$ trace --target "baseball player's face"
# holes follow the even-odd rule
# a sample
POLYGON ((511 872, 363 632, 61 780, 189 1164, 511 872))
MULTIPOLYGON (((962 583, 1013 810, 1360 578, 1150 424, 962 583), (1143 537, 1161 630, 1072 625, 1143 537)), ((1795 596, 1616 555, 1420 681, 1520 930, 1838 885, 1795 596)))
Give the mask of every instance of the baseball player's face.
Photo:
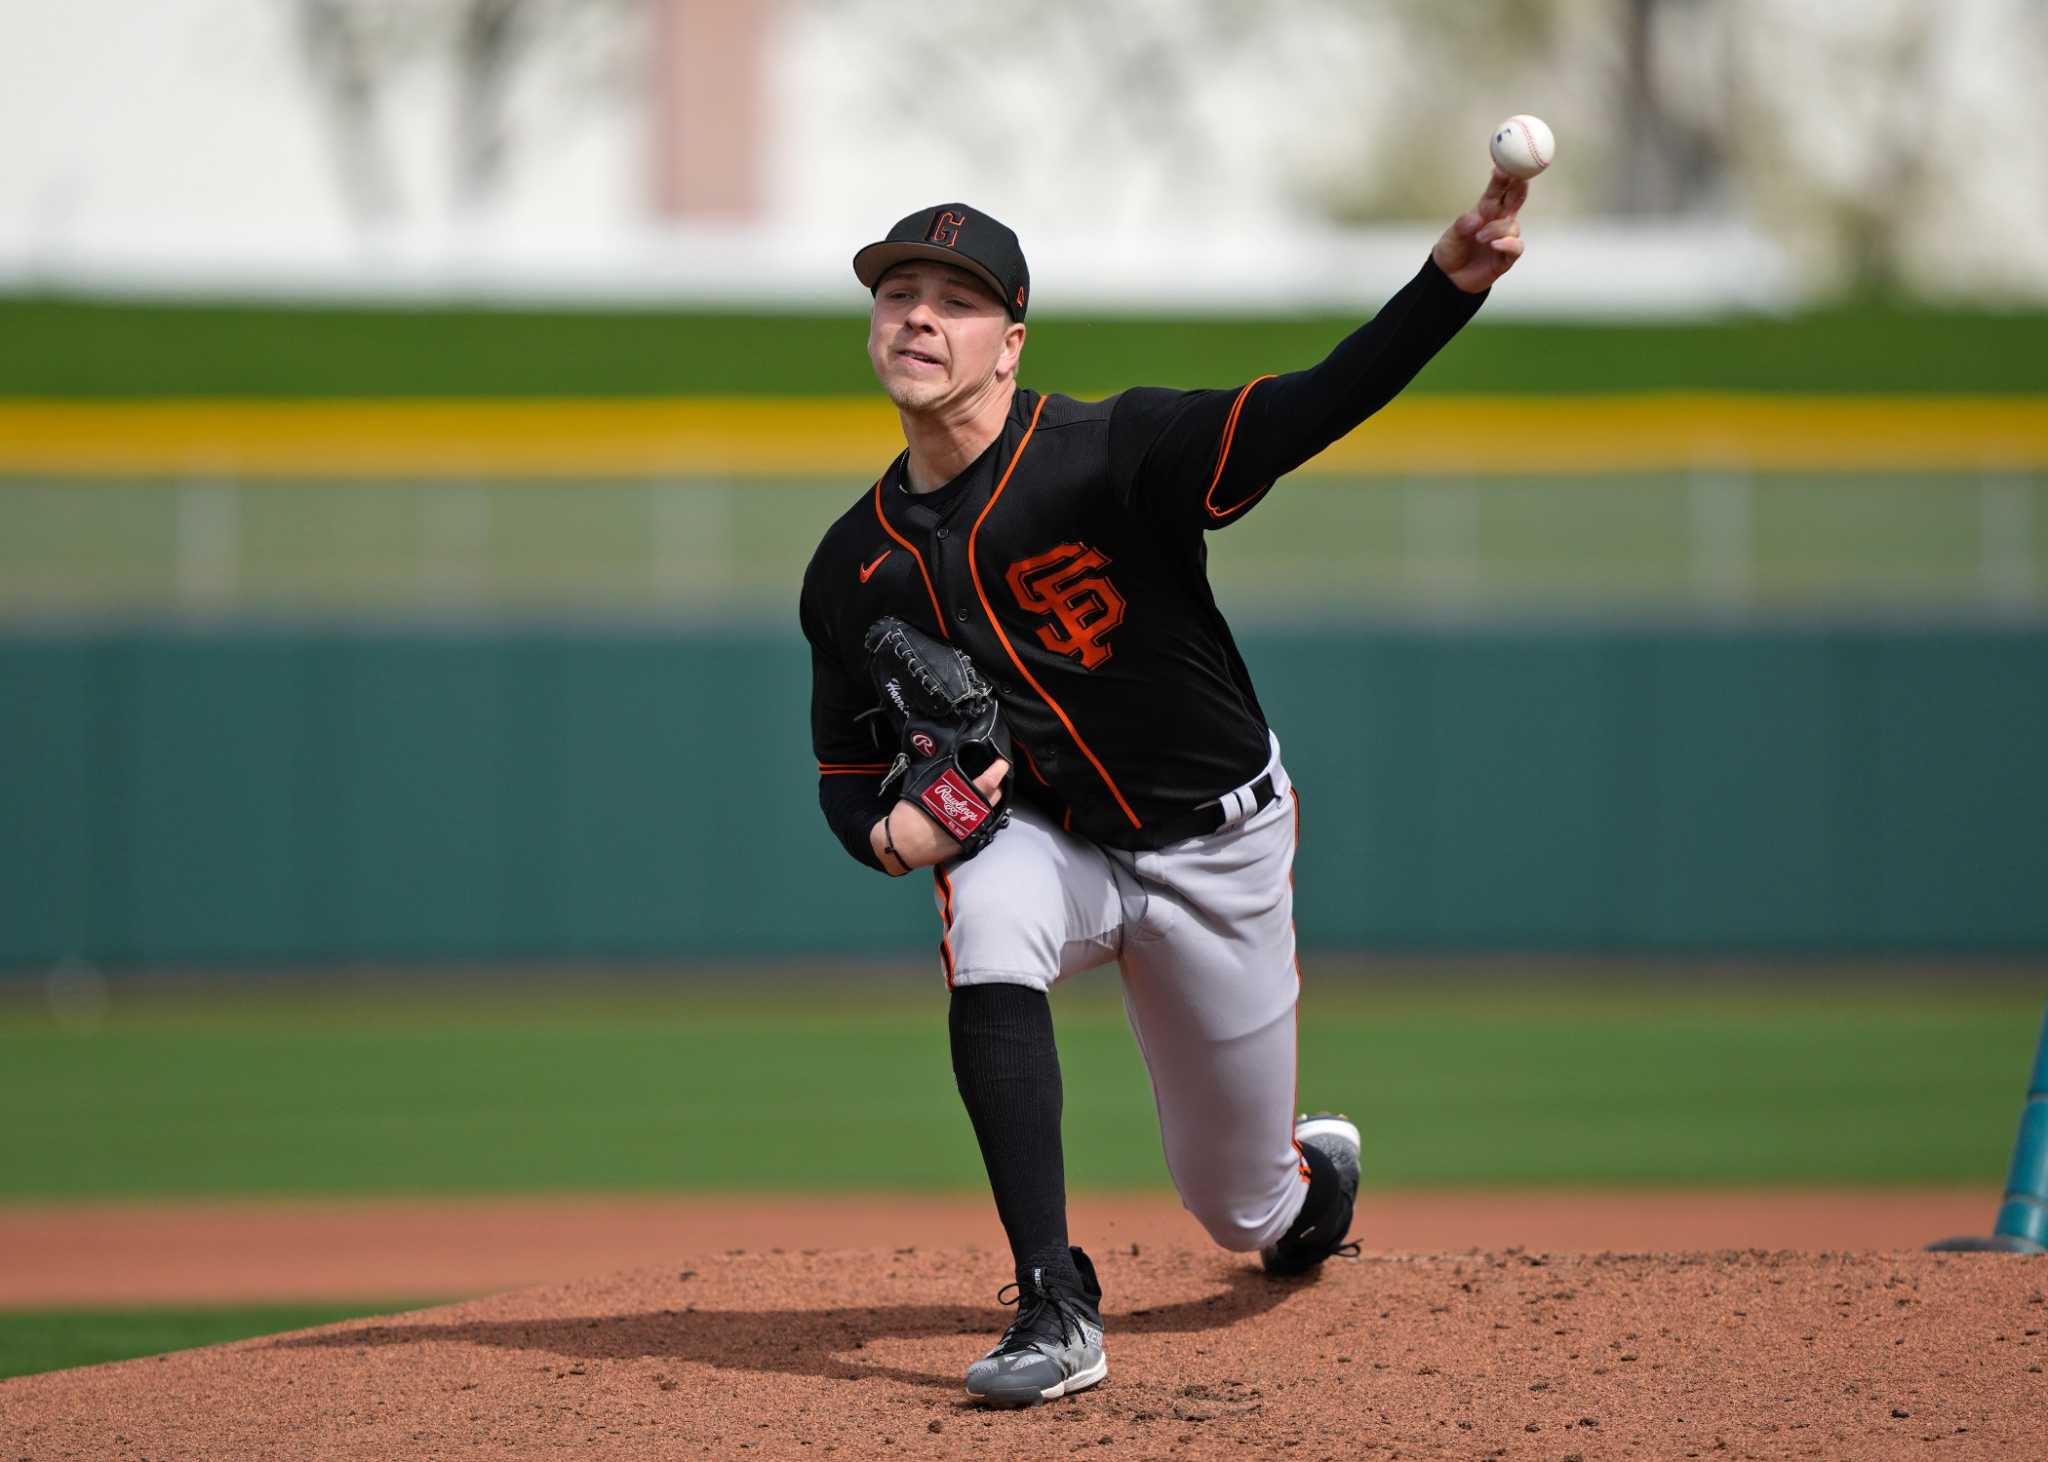
POLYGON ((888 395, 900 409, 925 412, 973 400, 1014 377, 1025 334, 1024 325, 1012 322, 1001 303, 979 280, 965 271, 935 262, 913 262, 892 268, 881 280, 875 296, 868 346, 872 367, 888 395))

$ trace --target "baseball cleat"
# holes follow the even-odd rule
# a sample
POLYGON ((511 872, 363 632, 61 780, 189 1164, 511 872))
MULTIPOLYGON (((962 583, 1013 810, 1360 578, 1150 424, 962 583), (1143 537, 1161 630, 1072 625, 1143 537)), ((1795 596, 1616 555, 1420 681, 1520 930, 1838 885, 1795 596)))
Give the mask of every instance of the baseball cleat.
POLYGON ((1336 1190, 1332 1192, 1312 1182, 1309 1198, 1293 1229, 1260 1252, 1265 1272, 1285 1277, 1309 1272, 1336 1252, 1358 1253, 1358 1245, 1346 1243, 1361 1177, 1361 1138, 1357 1126, 1340 1113, 1317 1113, 1300 1117, 1294 1128, 1294 1141, 1303 1150, 1313 1149, 1335 1175, 1336 1190))
POLYGON ((1092 1387, 1107 1376, 1100 1311, 1101 1289, 1091 1262, 1080 1248, 1070 1250, 1082 1281, 1079 1289, 1035 1269, 1030 1283, 1016 1285, 1018 1313, 995 1348, 967 1368, 964 1387, 970 1396, 994 1407, 1026 1407, 1092 1387))

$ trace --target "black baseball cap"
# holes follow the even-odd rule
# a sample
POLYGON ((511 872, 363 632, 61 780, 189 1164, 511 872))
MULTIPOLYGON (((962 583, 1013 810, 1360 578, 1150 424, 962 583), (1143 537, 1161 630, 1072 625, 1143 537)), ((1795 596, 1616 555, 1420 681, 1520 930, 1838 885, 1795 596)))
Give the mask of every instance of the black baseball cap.
POLYGON ((996 219, 957 201, 918 211, 899 221, 884 239, 860 249, 853 258, 853 269, 860 282, 874 292, 884 274, 893 266, 911 260, 929 259, 958 267, 980 278, 1003 302, 1012 320, 1023 321, 1029 297, 1029 271, 1015 233, 996 219))

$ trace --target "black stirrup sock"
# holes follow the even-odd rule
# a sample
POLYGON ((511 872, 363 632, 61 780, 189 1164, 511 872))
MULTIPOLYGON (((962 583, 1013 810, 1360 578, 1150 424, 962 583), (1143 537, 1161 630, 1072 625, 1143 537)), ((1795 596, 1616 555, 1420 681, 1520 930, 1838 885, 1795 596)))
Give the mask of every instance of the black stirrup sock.
POLYGON ((955 1081, 976 1134, 999 1215, 1011 1245, 1019 1283, 1027 1282, 1035 1268, 1076 1287, 1079 1278, 1068 1248, 1061 1123, 1063 1091, 1049 1002, 1045 992, 1016 984, 958 986, 953 992, 948 1013, 955 1081))

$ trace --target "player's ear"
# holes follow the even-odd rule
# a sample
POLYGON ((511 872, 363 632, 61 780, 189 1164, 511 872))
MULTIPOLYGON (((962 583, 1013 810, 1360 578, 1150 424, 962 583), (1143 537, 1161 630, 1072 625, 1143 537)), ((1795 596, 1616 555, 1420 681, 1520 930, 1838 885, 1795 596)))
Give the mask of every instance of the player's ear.
POLYGON ((1021 322, 1012 322, 1006 329, 997 364, 997 374, 1002 377, 1013 377, 1016 373, 1026 335, 1026 326, 1021 322))

